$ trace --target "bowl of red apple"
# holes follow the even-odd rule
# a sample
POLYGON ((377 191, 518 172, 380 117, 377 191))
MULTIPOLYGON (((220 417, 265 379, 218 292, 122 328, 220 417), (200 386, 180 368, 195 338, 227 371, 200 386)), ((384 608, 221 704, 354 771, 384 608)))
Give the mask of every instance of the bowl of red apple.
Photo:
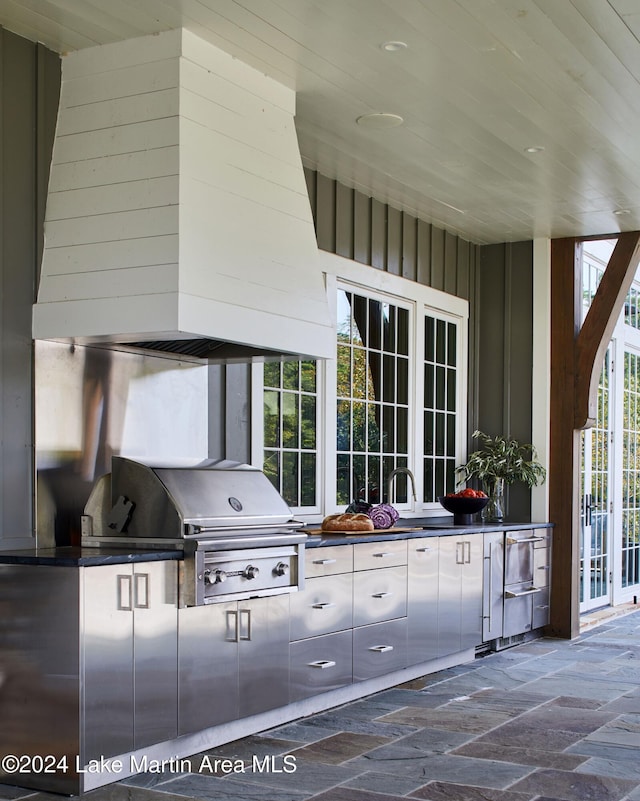
POLYGON ((475 517, 487 504, 489 500, 488 496, 481 490, 476 490, 468 488, 455 493, 450 493, 437 499, 445 510, 453 514, 453 521, 454 525, 469 525, 476 522, 475 517))

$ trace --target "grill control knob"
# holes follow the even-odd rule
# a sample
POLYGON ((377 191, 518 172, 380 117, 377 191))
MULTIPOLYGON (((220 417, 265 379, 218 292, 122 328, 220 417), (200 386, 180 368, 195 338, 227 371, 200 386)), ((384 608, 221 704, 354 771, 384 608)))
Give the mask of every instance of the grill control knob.
POLYGON ((289 571, 289 565, 284 562, 279 562, 274 569, 275 576, 284 576, 288 575, 289 571))
POLYGON ((244 577, 249 580, 256 579, 259 575, 259 568, 255 566, 250 565, 246 567, 244 573, 244 577))
POLYGON ((213 572, 209 570, 205 571, 204 578, 206 583, 213 585, 219 583, 221 583, 227 580, 227 573, 222 570, 218 569, 213 572))

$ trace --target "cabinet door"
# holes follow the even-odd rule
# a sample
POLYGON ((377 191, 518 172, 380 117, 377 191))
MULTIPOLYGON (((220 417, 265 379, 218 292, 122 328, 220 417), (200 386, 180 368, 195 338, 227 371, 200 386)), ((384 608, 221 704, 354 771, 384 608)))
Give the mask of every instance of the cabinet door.
POLYGON ((179 671, 178 726, 180 735, 196 732, 237 718, 239 706, 238 645, 238 614, 236 601, 179 609, 178 614, 178 659, 179 671))
POLYGON ((134 737, 134 700, 133 571, 132 566, 123 564, 85 568, 83 576, 83 619, 82 642, 84 665, 82 678, 83 720, 83 752, 80 758, 84 764, 101 756, 109 757, 133 750, 134 737))
POLYGON ((177 564, 174 560, 134 564, 133 577, 134 658, 134 749, 167 740, 177 737, 177 695, 178 689, 177 654, 177 564))
POLYGON ((461 566, 463 558, 463 548, 462 541, 457 537, 453 536, 441 537, 440 546, 439 569, 438 628, 438 655, 442 656, 458 652, 461 648, 461 566))
POLYGON ((408 592, 407 613, 408 635, 408 664, 412 665, 434 659, 438 656, 438 602, 439 545, 440 537, 429 537, 409 540, 408 569, 408 592))
POLYGON ((465 650, 479 645, 482 641, 482 598, 483 560, 484 552, 482 534, 475 534, 463 539, 463 563, 461 569, 461 621, 460 625, 461 633, 460 649, 465 650))
POLYGON ((500 532, 484 533, 483 603, 483 620, 482 639, 486 642, 499 638, 503 636, 504 573, 504 534, 500 532))
POLYGON ((289 594, 238 602, 238 643, 240 676, 239 689, 239 715, 244 717, 289 704, 289 594))

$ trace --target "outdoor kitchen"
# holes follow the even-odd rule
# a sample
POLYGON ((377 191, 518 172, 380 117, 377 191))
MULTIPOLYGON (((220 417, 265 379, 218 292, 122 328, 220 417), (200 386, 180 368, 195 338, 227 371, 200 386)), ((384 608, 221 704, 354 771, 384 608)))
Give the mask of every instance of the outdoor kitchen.
MULTIPOLYGON (((328 517, 361 516, 357 509, 301 520, 262 470, 252 465, 252 365, 298 359, 335 360, 335 296, 339 280, 319 255, 305 176, 295 140, 293 92, 184 30, 72 53, 64 59, 61 101, 53 153, 39 294, 33 309, 36 542, 1 551, 0 753, 49 756, 50 765, 1 776, 2 782, 65 794, 85 792, 158 764, 192 755, 245 736, 537 637, 549 622, 552 525, 507 519, 481 520, 478 512, 452 519, 432 497, 427 515, 406 459, 398 456, 377 489, 383 524, 329 529, 328 517)), ((434 289, 449 314, 448 323, 427 318, 450 348, 433 374, 452 376, 442 403, 439 427, 466 432, 467 351, 458 332, 469 328, 469 300, 434 289)), ((408 393, 409 357, 402 342, 394 355, 381 343, 379 376, 394 367, 397 387, 383 414, 400 452, 406 433, 402 392, 408 393)), ((409 342, 406 310, 354 295, 347 296, 368 322, 387 313, 398 341, 409 342)), ((450 482, 462 439, 446 433, 457 444, 433 475, 450 482)), ((392 297, 402 298, 400 276, 383 275, 392 297)), ((362 289, 370 267, 352 268, 362 289)))

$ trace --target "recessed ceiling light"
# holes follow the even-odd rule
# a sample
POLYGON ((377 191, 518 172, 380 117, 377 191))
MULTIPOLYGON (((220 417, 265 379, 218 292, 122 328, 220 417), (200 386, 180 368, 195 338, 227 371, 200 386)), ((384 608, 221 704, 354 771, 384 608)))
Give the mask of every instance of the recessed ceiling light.
POLYGON ((622 208, 624 209, 618 209, 613 211, 614 215, 621 216, 631 214, 631 210, 626 208, 622 208))
POLYGON ((356 123, 364 127, 374 129, 383 129, 395 127, 402 125, 405 120, 400 116, 395 114, 379 112, 380 113, 372 113, 360 116, 356 119, 356 123))
POLYGON ((407 49, 408 47, 407 43, 400 41, 386 41, 380 45, 381 49, 388 52, 396 52, 407 49))
POLYGON ((528 153, 532 154, 536 154, 544 151, 546 149, 542 146, 529 146, 525 148, 525 152, 528 153))

